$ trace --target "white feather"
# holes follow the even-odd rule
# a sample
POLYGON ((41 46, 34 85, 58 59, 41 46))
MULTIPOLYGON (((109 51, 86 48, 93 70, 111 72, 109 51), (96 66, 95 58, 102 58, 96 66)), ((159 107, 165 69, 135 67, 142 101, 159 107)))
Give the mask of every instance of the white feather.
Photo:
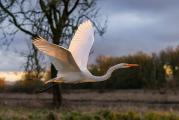
POLYGON ((60 72, 70 72, 68 71, 73 72, 71 71, 76 72, 78 71, 79 72, 80 70, 77 65, 71 54, 67 49, 57 45, 49 43, 47 41, 40 37, 41 38, 38 38, 34 39, 33 44, 41 51, 46 54, 51 58, 52 62, 57 70, 60 72))
POLYGON ((80 25, 77 30, 73 38, 69 47, 69 51, 73 54, 72 55, 74 58, 78 66, 81 70, 86 69, 87 69, 87 65, 88 59, 89 54, 94 41, 94 31, 92 23, 89 20, 85 22, 80 25))

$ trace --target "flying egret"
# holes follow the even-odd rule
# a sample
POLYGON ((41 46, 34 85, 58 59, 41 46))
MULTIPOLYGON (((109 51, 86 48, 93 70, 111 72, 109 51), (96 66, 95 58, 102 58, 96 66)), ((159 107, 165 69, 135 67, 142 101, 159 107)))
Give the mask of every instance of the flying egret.
POLYGON ((46 83, 52 82, 65 83, 74 83, 93 82, 97 82, 107 80, 111 75, 114 70, 122 68, 126 68, 138 66, 137 64, 132 64, 122 63, 115 65, 110 68, 109 69, 105 75, 101 76, 95 76, 91 74, 87 68, 88 57, 90 52, 90 50, 94 41, 94 30, 91 21, 87 20, 87 21, 81 24, 80 25, 77 30, 70 44, 69 49, 63 48, 65 47, 60 46, 50 43, 46 40, 41 37, 37 37, 33 39, 33 44, 41 51, 46 54, 51 58, 52 62, 52 63, 58 71, 57 76, 56 78, 47 81, 46 83))

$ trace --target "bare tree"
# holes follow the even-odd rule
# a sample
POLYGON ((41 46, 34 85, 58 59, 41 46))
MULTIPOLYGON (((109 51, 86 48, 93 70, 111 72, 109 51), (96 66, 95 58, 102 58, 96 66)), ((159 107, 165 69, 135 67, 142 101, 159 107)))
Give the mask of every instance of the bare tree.
MULTIPOLYGON (((68 46, 70 42, 72 36, 77 27, 82 21, 86 19, 90 19, 93 23, 95 27, 97 32, 101 35, 105 32, 106 21, 103 21, 104 24, 97 22, 98 13, 99 9, 95 6, 97 6, 97 0, 32 0, 34 1, 28 0, 0 0, 0 22, 5 22, 5 20, 9 27, 10 26, 15 26, 15 29, 11 30, 10 34, 13 35, 17 33, 17 31, 20 31, 31 36, 32 37, 36 36, 37 34, 42 36, 44 37, 51 42, 55 44, 66 46, 68 46)), ((53 102, 57 107, 61 105, 61 101, 62 99, 59 85, 54 85, 53 90, 53 102)), ((38 59, 38 52, 33 46, 33 58, 35 58, 36 64, 39 65, 38 59)), ((51 78, 56 77, 56 73, 57 73, 53 65, 51 65, 51 78)), ((3 31, 4 36, 8 34, 7 30, 5 30, 5 28, 1 26, 3 31)), ((6 38, 5 43, 9 42, 6 38)), ((39 69, 39 67, 36 68, 39 69)))

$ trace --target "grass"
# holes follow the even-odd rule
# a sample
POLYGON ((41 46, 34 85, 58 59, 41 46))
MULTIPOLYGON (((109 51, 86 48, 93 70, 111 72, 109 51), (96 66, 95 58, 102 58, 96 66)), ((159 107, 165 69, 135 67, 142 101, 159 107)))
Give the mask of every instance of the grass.
POLYGON ((175 112, 161 112, 155 111, 139 112, 131 111, 123 112, 106 110, 90 111, 81 111, 83 112, 77 111, 64 111, 61 109, 56 109, 32 108, 34 109, 30 108, 18 107, 14 108, 12 107, 8 107, 0 106, 0 120, 179 120, 179 115, 175 112))
POLYGON ((117 102, 113 103, 114 100, 124 100, 129 101, 127 100, 146 101, 178 101, 178 95, 170 93, 166 94, 160 94, 156 92, 150 91, 140 91, 130 90, 132 91, 126 90, 128 91, 117 91, 101 93, 94 91, 79 91, 67 92, 63 94, 64 100, 64 105, 59 109, 53 109, 49 106, 52 97, 51 94, 26 94, 12 93, 14 94, 4 93, 0 94, 0 120, 179 120, 179 109, 178 104, 167 105, 163 104, 150 104, 131 102, 117 102), (77 100, 77 102, 73 101, 77 100))

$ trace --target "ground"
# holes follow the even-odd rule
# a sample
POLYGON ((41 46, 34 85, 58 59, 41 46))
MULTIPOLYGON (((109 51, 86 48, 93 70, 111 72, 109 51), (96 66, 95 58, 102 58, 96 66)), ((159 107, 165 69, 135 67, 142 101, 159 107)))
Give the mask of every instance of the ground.
POLYGON ((179 94, 174 93, 170 91, 164 94, 156 90, 107 90, 103 91, 95 90, 65 90, 63 93, 63 106, 59 109, 53 109, 51 104, 51 100, 52 96, 50 93, 36 94, 31 94, 9 93, 0 93, 0 120, 7 120, 5 119, 1 119, 2 116, 12 116, 11 118, 20 116, 25 119, 32 119, 38 117, 43 119, 45 114, 45 118, 49 117, 49 116, 53 117, 57 117, 65 115, 70 112, 71 114, 67 116, 74 115, 74 114, 78 116, 82 114, 90 113, 91 116, 95 115, 101 111, 106 111, 110 114, 116 114, 125 112, 131 114, 128 112, 137 112, 137 116, 140 113, 156 112, 165 113, 169 114, 178 113, 179 109, 179 94))

